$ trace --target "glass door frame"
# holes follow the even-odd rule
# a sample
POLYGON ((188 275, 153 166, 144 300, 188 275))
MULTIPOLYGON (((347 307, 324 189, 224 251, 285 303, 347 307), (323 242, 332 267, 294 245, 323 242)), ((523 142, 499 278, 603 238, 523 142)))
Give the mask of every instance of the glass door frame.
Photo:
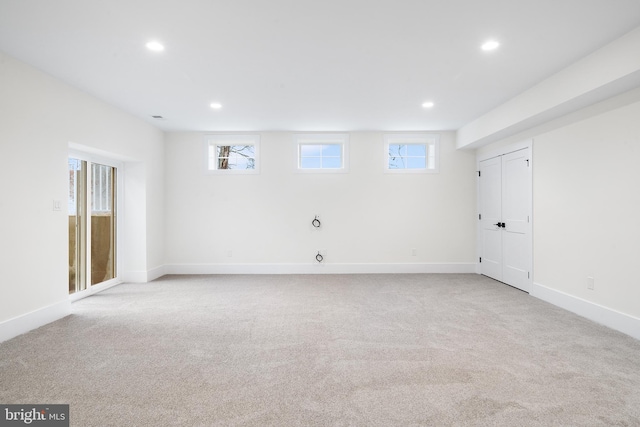
POLYGON ((86 152, 73 149, 70 149, 67 157, 84 161, 86 162, 86 166, 87 184, 85 190, 86 207, 85 218, 86 225, 85 228, 85 276, 86 288, 69 295, 69 300, 74 301, 83 298, 121 283, 122 259, 123 240, 122 236, 123 224, 123 200, 124 164, 120 161, 86 152), (115 227, 116 231, 115 236, 116 243, 115 252, 115 269, 116 273, 114 278, 92 285, 91 274, 91 180, 91 164, 97 164, 109 166, 116 169, 115 190, 115 227))

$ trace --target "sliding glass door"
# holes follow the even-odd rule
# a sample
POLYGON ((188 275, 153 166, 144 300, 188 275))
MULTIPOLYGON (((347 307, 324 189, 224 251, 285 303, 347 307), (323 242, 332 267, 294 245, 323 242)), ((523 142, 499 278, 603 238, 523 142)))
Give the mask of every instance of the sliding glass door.
POLYGON ((68 201, 69 223, 69 293, 71 294, 86 289, 86 262, 87 258, 86 243, 86 234, 87 230, 86 219, 87 215, 86 210, 86 204, 87 162, 77 159, 69 158, 68 162, 69 176, 69 196, 68 201))
POLYGON ((74 158, 69 158, 69 294, 85 290, 89 287, 116 278, 116 203, 117 171, 115 167, 74 158))
POLYGON ((110 166, 92 163, 91 170, 91 286, 112 279, 116 277, 116 254, 115 239, 116 235, 115 210, 115 187, 116 169, 110 166))

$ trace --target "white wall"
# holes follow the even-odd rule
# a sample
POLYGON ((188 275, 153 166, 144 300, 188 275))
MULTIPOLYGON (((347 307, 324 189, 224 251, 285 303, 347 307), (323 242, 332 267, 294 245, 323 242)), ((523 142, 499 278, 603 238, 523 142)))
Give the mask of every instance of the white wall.
MULTIPOLYGON (((640 280, 637 273, 637 266, 640 259, 640 170, 638 163, 640 156, 640 89, 627 93, 510 139, 514 140, 533 137, 534 235, 534 294, 616 328, 614 317, 628 325, 617 328, 640 338, 640 280), (587 290, 587 276, 595 278, 595 290, 587 290)), ((484 148, 479 153, 488 152, 510 141, 501 141, 484 148)))
POLYGON ((428 271, 473 271, 475 259, 475 155, 469 152, 456 151, 453 132, 441 133, 440 174, 383 174, 383 134, 379 132, 350 132, 350 171, 345 174, 317 174, 297 173, 293 132, 261 132, 261 172, 256 175, 211 176, 204 172, 204 133, 167 133, 166 140, 166 255, 168 272, 283 272, 428 271), (316 249, 327 249, 324 266, 314 266, 316 249), (318 213, 322 221, 322 230, 314 230, 310 223, 318 213), (417 257, 410 254, 413 248, 417 249, 417 257))
POLYGON ((124 273, 138 277, 163 263, 163 133, 155 128, 0 52, 0 179, 3 196, 0 200, 0 322, 0 340, 9 338, 17 323, 13 321, 31 313, 49 313, 40 319, 44 322, 68 313, 68 222, 66 208, 68 193, 67 160, 70 142, 125 161, 125 250, 122 254, 124 273), (62 211, 52 211, 53 199, 62 201, 62 211))

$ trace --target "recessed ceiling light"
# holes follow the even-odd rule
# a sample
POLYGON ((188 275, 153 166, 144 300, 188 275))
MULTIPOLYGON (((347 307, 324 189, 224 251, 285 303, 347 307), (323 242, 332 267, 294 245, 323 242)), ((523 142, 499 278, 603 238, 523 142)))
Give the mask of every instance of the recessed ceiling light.
POLYGON ((481 45, 481 49, 484 51, 491 51, 497 49, 500 45, 500 43, 498 41, 494 40, 489 40, 487 41, 481 45))
POLYGON ((425 101, 422 105, 423 108, 431 108, 435 106, 434 102, 428 101, 426 103, 425 101))
POLYGON ((223 106, 219 103, 211 103, 210 106, 211 108, 216 109, 221 109, 222 107, 223 106))
POLYGON ((163 45, 159 42, 155 41, 151 41, 146 44, 146 47, 150 50, 157 52, 163 51, 165 49, 163 45))

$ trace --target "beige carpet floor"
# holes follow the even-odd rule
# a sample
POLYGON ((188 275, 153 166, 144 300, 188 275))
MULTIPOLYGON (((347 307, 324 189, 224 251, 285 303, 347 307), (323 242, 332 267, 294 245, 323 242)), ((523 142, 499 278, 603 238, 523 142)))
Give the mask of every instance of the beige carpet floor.
POLYGON ((71 425, 78 426, 467 426, 640 426, 640 341, 576 316, 488 278, 475 275, 416 275, 168 276, 148 284, 124 284, 73 304, 73 315, 0 344, 0 403, 70 403, 71 425))

